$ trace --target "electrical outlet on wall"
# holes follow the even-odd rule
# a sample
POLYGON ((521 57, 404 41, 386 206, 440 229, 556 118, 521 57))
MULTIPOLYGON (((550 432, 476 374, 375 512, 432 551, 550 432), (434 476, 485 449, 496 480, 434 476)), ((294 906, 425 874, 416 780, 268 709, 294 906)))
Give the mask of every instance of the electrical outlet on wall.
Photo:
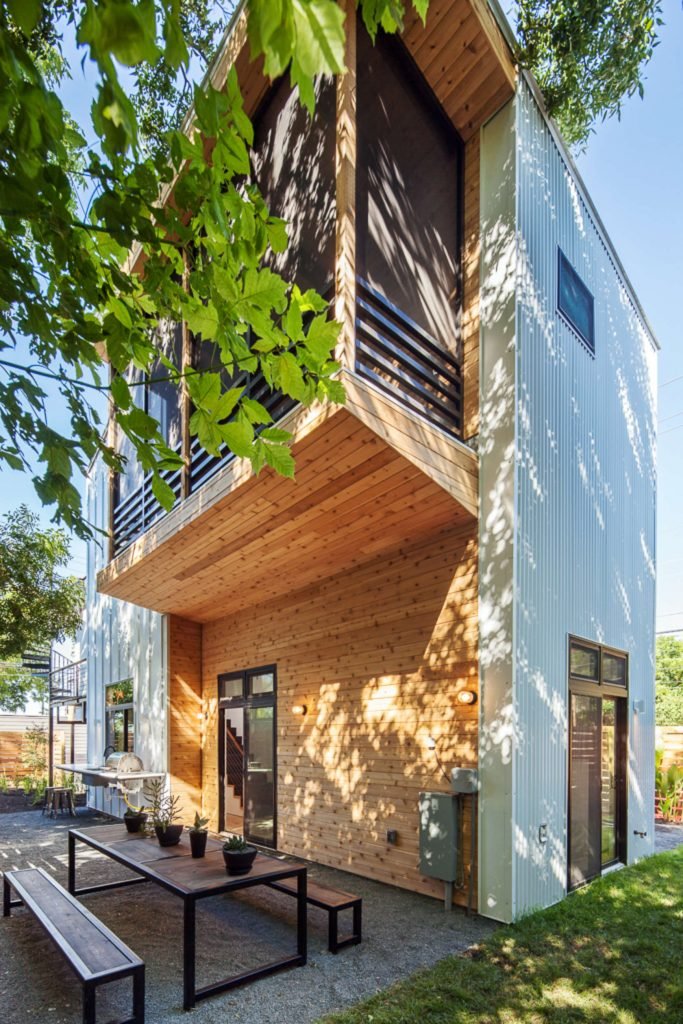
POLYGON ((542 823, 538 829, 538 840, 540 844, 544 844, 548 842, 548 827, 547 823, 542 823))

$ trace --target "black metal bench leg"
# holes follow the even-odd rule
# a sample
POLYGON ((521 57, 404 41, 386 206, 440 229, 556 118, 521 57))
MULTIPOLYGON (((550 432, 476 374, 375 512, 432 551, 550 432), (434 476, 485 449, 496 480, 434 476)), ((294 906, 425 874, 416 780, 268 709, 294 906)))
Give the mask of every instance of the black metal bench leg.
POLYGON ((84 983, 83 988, 83 1024, 95 1024, 96 1020, 96 988, 94 984, 90 983, 84 983))
POLYGON ((133 976, 133 1018, 134 1024, 144 1024, 145 1012, 145 969, 143 965, 137 970, 133 976))
POLYGON ((184 928, 183 945, 184 1009, 188 1011, 194 1008, 196 1000, 195 978, 196 962, 196 912, 195 901, 187 897, 184 901, 184 928))
POLYGON ((328 913, 328 947, 330 952, 335 953, 338 951, 338 911, 335 909, 330 909, 328 913))
POLYGON ((362 903, 359 901, 353 908, 353 936, 356 944, 360 944, 362 940, 362 903))
POLYGON ((3 875, 3 917, 10 917, 11 907, 11 901, 10 886, 7 878, 3 875))

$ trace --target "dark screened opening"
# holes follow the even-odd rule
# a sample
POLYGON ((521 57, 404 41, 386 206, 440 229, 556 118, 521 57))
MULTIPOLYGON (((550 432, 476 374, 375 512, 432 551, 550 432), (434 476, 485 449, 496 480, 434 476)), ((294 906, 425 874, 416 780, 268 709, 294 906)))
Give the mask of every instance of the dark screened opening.
POLYGON ((591 352, 595 353, 594 320, 594 303, 593 296, 567 258, 562 250, 558 249, 559 258, 558 281, 558 308, 570 325, 579 335, 591 352))
POLYGON ((295 282, 303 289, 313 287, 323 293, 333 281, 335 253, 335 148, 336 96, 335 83, 332 78, 320 78, 316 84, 316 109, 312 120, 292 89, 287 76, 278 80, 272 87, 254 118, 255 139, 252 154, 252 165, 255 178, 272 214, 288 221, 289 249, 269 260, 271 266, 287 280, 295 282))
POLYGON ((460 142, 455 131, 426 89, 426 85, 400 43, 380 33, 374 46, 359 21, 358 32, 358 161, 357 184, 357 271, 369 284, 455 355, 459 356, 460 142))

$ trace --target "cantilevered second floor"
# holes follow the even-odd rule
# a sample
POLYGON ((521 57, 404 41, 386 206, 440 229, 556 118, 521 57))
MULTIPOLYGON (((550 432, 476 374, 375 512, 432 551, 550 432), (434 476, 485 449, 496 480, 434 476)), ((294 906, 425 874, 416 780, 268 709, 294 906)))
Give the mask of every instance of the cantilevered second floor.
MULTIPOLYGON (((286 545, 300 585, 395 546, 403 537, 476 517, 478 506, 479 322, 479 128, 514 94, 515 72, 509 50, 486 5, 474 0, 432 4, 426 27, 414 17, 399 39, 381 35, 374 45, 348 3, 346 74, 317 82, 316 113, 311 121, 285 78, 270 84, 247 58, 244 18, 237 19, 212 79, 219 86, 235 62, 255 133, 252 155, 254 174, 272 212, 287 219, 291 239, 287 252, 273 259, 275 270, 304 287, 314 287, 328 297, 342 329, 337 355, 347 398, 344 406, 301 408, 281 393, 271 392, 262 376, 244 374, 233 381, 264 404, 274 419, 292 432, 297 469, 296 485, 265 471, 258 477, 227 450, 209 456, 189 433, 190 405, 152 370, 137 399, 161 422, 166 442, 183 456, 183 469, 167 474, 177 504, 165 514, 122 435, 119 448, 127 458, 126 471, 110 479, 111 560, 97 580, 101 591, 157 609, 200 619, 210 616, 217 590, 204 585, 222 571, 221 608, 236 579, 271 595, 290 585, 282 552, 286 545)), ((182 325, 159 341, 176 365, 205 368, 217 364, 217 353, 209 342, 183 347, 182 325)))

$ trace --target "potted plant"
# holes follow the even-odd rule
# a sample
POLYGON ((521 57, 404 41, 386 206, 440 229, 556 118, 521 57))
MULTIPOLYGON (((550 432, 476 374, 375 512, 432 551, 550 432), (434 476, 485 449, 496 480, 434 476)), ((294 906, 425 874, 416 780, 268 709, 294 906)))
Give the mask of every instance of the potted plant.
POLYGON ((144 807, 137 807, 131 804, 124 793, 124 799, 127 805, 124 814, 124 823, 128 833, 139 833, 142 829, 146 821, 148 816, 144 807))
POLYGON ((208 836, 208 818, 201 817, 196 811, 193 825, 189 828, 189 832, 192 858, 201 858, 205 855, 208 836))
POLYGON ((176 846, 180 841, 184 826, 176 823, 180 813, 180 798, 166 792, 162 780, 155 780, 149 787, 152 800, 150 809, 152 821, 159 844, 164 847, 176 846))
POLYGON ((223 855, 228 875, 241 875, 249 872, 257 853, 256 848, 248 845, 243 836, 239 835, 235 835, 225 842, 223 846, 223 855))

